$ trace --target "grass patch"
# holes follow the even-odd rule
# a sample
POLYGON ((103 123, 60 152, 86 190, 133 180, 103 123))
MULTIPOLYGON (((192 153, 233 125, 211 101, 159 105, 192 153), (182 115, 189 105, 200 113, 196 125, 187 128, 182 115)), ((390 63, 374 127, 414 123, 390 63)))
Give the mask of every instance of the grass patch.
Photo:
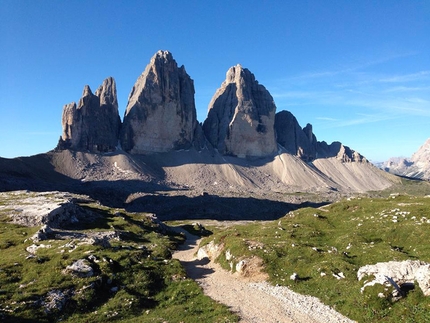
POLYGON ((30 238, 39 228, 31 228, 9 223, 7 217, 0 217, 0 322, 52 322, 60 320, 64 322, 161 322, 165 321, 174 322, 237 322, 237 316, 231 313, 228 308, 213 301, 204 295, 201 289, 194 281, 187 279, 183 268, 177 260, 171 259, 171 251, 184 241, 184 236, 178 233, 170 232, 167 227, 143 213, 128 213, 121 209, 111 209, 87 200, 79 205, 91 216, 88 221, 80 221, 67 235, 75 234, 80 236, 37 242, 39 248, 32 257, 25 249, 34 243, 30 238), (80 259, 84 259, 92 267, 93 275, 86 277, 78 277, 64 272, 65 268, 80 259), (115 232, 118 239, 110 240, 108 244, 85 244, 81 238, 83 234, 91 235, 92 233, 115 232))
POLYGON ((306 208, 295 211, 276 221, 255 223, 224 228, 208 238, 203 243, 213 240, 217 243, 223 243, 233 256, 232 260, 227 261, 223 252, 218 260, 225 269, 230 269, 230 262, 255 255, 263 259, 265 268, 272 284, 287 286, 297 292, 318 297, 321 301, 354 320, 361 322, 430 322, 430 297, 424 297, 419 287, 409 292, 407 297, 395 302, 377 297, 377 286, 365 290, 363 294, 359 292, 364 282, 357 281, 357 271, 363 265, 395 260, 418 259, 430 263, 430 243, 427 238, 430 227, 430 198, 409 196, 391 196, 387 198, 365 198, 347 199, 319 209, 306 208), (295 281, 289 280, 292 273, 297 273, 300 278, 295 281), (345 275, 345 279, 334 278, 341 273, 345 275))

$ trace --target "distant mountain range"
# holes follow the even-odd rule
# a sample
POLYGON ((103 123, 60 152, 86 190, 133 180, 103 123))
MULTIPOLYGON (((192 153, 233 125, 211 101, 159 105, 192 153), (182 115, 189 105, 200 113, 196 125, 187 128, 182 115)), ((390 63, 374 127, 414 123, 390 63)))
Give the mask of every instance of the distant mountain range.
POLYGON ((390 173, 402 176, 420 179, 430 180, 430 137, 410 158, 398 157, 393 157, 384 162, 379 163, 375 163, 376 166, 390 173))

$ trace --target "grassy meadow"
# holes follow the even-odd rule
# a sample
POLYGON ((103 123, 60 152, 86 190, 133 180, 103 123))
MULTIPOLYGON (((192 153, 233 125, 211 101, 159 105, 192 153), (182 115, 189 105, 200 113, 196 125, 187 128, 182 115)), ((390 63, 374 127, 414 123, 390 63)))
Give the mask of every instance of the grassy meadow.
POLYGON ((257 222, 220 229, 209 228, 215 234, 204 239, 203 244, 215 239, 215 243, 224 245, 224 250, 229 250, 234 258, 228 262, 223 252, 217 260, 225 269, 229 270, 242 259, 257 255, 264 261, 264 269, 269 275, 271 284, 286 286, 299 293, 318 297, 324 303, 331 306, 346 316, 359 322, 430 322, 430 297, 425 297, 418 286, 399 301, 395 301, 390 298, 392 288, 387 289, 379 285, 367 287, 362 294, 360 290, 364 282, 357 280, 357 271, 362 266, 379 262, 400 261, 409 259, 430 262, 430 197, 418 197, 410 195, 385 194, 389 197, 370 198, 366 197, 349 198, 321 208, 305 208, 291 212, 279 220, 267 222, 257 222), (293 281, 291 277, 295 272, 299 278, 293 281), (383 293, 386 297, 382 298, 378 297, 378 293, 383 293))
POLYGON ((36 244, 45 246, 37 250, 33 258, 25 249, 34 243, 29 238, 40 228, 31 228, 9 223, 6 209, 0 217, 0 322, 9 322, 166 322, 235 322, 239 319, 225 307, 215 302, 203 294, 201 289, 193 280, 186 278, 186 273, 178 261, 171 258, 171 251, 184 241, 183 235, 169 231, 162 225, 153 222, 146 214, 128 213, 122 210, 106 208, 94 203, 80 205, 90 212, 96 212, 103 216, 100 221, 87 223, 87 227, 74 233, 114 230, 121 236, 119 240, 112 239, 109 246, 82 244, 80 239, 45 240, 36 244), (64 273, 64 269, 79 259, 91 259, 91 265, 94 271, 94 276, 83 278, 64 273), (52 297, 52 290, 65 298, 52 297))

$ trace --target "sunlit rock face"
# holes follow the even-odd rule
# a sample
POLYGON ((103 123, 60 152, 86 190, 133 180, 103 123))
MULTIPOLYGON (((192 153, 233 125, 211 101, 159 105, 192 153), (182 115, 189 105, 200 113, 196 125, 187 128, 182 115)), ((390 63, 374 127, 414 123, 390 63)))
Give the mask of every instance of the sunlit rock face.
POLYGON ((129 153, 141 154, 152 152, 165 152, 174 150, 190 148, 193 143, 195 133, 197 126, 196 113, 194 97, 194 82, 186 72, 184 66, 178 67, 171 53, 167 51, 158 51, 151 59, 144 72, 137 80, 129 96, 120 137, 122 148, 129 153))
POLYGON ((228 70, 225 80, 216 92, 209 105, 207 118, 203 125, 203 129, 206 136, 210 143, 221 153, 225 155, 231 155, 241 157, 259 157, 270 156, 277 152, 277 146, 274 129, 274 124, 276 107, 272 97, 265 87, 257 82, 253 74, 247 69, 237 65, 228 70))
POLYGON ((57 147, 59 149, 67 149, 84 150, 94 152, 103 152, 112 151, 116 149, 121 122, 118 112, 118 108, 116 86, 114 79, 109 76, 97 90, 94 95, 87 84, 84 88, 82 96, 77 105, 73 102, 64 106, 62 117, 62 134, 57 147))
POLYGON ((430 137, 412 156, 411 158, 393 157, 386 161, 381 164, 380 167, 385 170, 391 173, 403 176, 416 178, 428 180, 430 179, 430 137))

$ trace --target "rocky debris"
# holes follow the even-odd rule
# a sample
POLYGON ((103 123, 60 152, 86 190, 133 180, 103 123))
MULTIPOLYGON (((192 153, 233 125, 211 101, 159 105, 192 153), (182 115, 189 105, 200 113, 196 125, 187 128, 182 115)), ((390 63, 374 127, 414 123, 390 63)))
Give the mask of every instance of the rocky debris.
POLYGON ((30 246, 26 248, 26 251, 30 253, 31 255, 35 255, 38 249, 43 248, 51 248, 51 245, 40 244, 40 245, 33 244, 31 245, 30 246))
POLYGON ((58 150, 67 149, 84 150, 92 152, 101 152, 114 151, 118 143, 119 133, 121 122, 118 111, 118 106, 115 80, 109 76, 97 90, 94 95, 89 86, 85 85, 82 96, 77 106, 75 102, 65 105, 63 109, 62 122, 63 133, 57 146, 58 150))
POLYGON ((44 307, 46 313, 49 314, 53 312, 58 312, 62 310, 66 304, 73 294, 73 292, 71 289, 63 291, 61 290, 55 289, 57 290, 52 290, 47 293, 43 300, 41 305, 44 307))
POLYGON ((397 299, 404 295, 399 295, 399 291, 393 283, 397 284, 401 290, 403 286, 410 288, 410 286, 417 282, 422 291, 425 296, 430 296, 430 263, 423 262, 418 260, 408 260, 400 262, 394 261, 377 263, 373 265, 367 265, 360 268, 357 273, 357 277, 359 281, 367 277, 373 277, 373 280, 365 280, 363 287, 361 289, 362 293, 366 287, 378 284, 386 286, 394 286, 395 288, 393 292, 393 299, 397 299))
POLYGON ((377 166, 388 172, 398 175, 426 180, 430 179, 430 137, 412 156, 411 158, 393 157, 377 166))
POLYGON ((305 128, 301 128, 297 120, 291 112, 287 111, 281 111, 276 114, 274 127, 276 132, 277 142, 285 148, 288 153, 295 155, 306 161, 312 160, 316 158, 317 142, 316 138, 312 131, 312 125, 308 124, 305 128))
POLYGON ((194 97, 194 82, 186 72, 184 66, 178 67, 171 53, 167 51, 158 51, 151 59, 144 72, 137 80, 129 96, 120 138, 122 147, 125 151, 136 154, 141 154, 149 152, 164 152, 174 150, 191 148, 197 125, 194 97))
POLYGON ((87 259, 80 259, 76 261, 71 265, 67 266, 65 270, 62 272, 65 274, 71 274, 78 277, 83 278, 90 277, 94 275, 94 272, 87 259))
POLYGON ((275 113, 276 107, 272 97, 265 87, 257 82, 254 76, 248 69, 244 68, 240 65, 232 66, 227 72, 226 79, 214 95, 209 105, 207 118, 203 124, 203 130, 208 140, 221 154, 242 157, 259 157, 270 156, 277 152, 277 146, 274 129, 275 113))

